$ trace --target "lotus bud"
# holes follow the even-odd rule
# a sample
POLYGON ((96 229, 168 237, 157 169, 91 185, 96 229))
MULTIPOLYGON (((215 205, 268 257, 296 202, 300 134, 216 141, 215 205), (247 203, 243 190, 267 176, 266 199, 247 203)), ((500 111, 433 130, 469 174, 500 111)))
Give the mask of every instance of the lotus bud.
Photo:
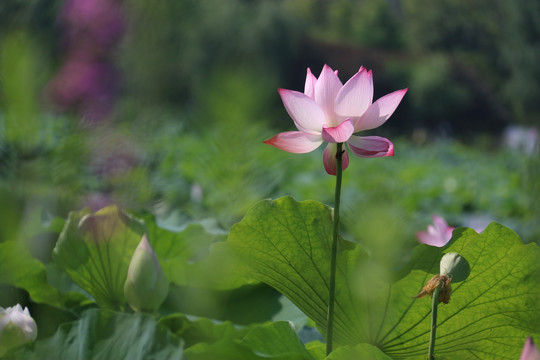
POLYGON ((450 277, 453 284, 464 280, 469 276, 470 272, 470 267, 466 259, 457 253, 451 252, 453 253, 448 253, 443 256, 440 263, 440 275, 445 275, 450 277))
POLYGON ((37 334, 37 326, 34 320, 30 315, 27 307, 23 308, 18 304, 13 307, 4 308, 0 307, 0 357, 2 357, 8 350, 19 346, 25 343, 36 340, 37 334))
POLYGON ((136 249, 132 257, 128 270, 127 278, 124 287, 124 294, 130 306, 136 311, 155 312, 167 296, 169 283, 151 246, 145 234, 136 249))

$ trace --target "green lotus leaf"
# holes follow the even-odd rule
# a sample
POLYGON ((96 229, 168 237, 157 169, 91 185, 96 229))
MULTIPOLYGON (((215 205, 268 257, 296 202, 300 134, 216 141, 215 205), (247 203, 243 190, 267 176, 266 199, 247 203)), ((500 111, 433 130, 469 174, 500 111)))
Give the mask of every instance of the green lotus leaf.
MULTIPOLYGON (((470 263, 470 275, 466 280, 453 285, 450 304, 439 306, 436 355, 451 359, 477 358, 482 359, 513 359, 518 358, 526 336, 540 336, 540 293, 536 280, 540 273, 540 252, 536 244, 525 245, 513 231, 494 222, 481 235, 470 229, 455 229, 452 242, 441 249, 419 244, 414 250, 410 262, 397 273, 394 280, 380 279, 370 265, 370 259, 360 246, 339 249, 337 267, 334 341, 339 345, 355 346, 364 343, 373 345, 392 358, 399 359, 411 358, 423 359, 427 353, 429 338, 431 303, 430 298, 413 299, 431 277, 439 272, 439 263, 444 253, 457 252, 470 263)), ((243 220, 232 228, 226 245, 248 275, 270 285, 285 295, 317 324, 323 335, 325 330, 328 293, 332 223, 332 209, 315 201, 297 202, 288 196, 274 201, 267 200, 259 202, 247 213, 243 220)))
POLYGON ((124 293, 124 286, 130 261, 134 251, 146 230, 142 222, 128 215, 115 206, 110 206, 93 213, 87 210, 71 212, 53 252, 53 258, 56 264, 69 275, 72 280, 83 289, 93 296, 100 305, 112 308, 122 307, 125 302, 124 293))
POLYGON ((166 327, 159 324, 153 316, 142 314, 125 314, 103 309, 92 309, 85 312, 79 320, 61 325, 55 334, 50 338, 36 342, 33 348, 22 349, 8 358, 30 360, 86 359, 99 360, 156 360, 165 359, 176 360, 184 359, 183 352, 183 342, 169 331, 166 327))

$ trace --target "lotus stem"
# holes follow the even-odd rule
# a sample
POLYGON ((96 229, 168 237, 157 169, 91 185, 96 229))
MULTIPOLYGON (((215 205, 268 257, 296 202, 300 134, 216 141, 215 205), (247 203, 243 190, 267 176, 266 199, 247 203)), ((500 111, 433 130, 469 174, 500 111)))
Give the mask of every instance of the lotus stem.
POLYGON ((326 352, 327 356, 332 352, 333 342, 334 318, 335 291, 336 287, 337 248, 338 242, 338 237, 340 214, 340 202, 342 178, 342 165, 343 143, 337 143, 337 148, 336 157, 337 161, 335 195, 334 210, 333 233, 331 252, 330 277, 328 309, 327 318, 326 345, 326 352))
POLYGON ((434 352, 435 350, 436 331, 437 323, 437 315, 439 299, 439 293, 444 282, 440 281, 436 289, 434 290, 432 298, 432 303, 431 326, 431 330, 429 347, 428 358, 430 360, 435 360, 434 352))

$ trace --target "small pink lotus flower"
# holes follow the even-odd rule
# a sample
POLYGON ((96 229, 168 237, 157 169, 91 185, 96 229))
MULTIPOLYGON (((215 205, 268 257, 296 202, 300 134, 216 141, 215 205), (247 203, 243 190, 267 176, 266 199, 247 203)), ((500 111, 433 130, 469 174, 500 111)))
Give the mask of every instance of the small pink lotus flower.
POLYGON ((15 305, 17 306, 4 308, 0 307, 0 357, 1 359, 8 350, 19 346, 25 343, 30 342, 35 340, 37 336, 37 327, 36 323, 30 314, 28 308, 22 308, 20 304, 15 305))
MULTIPOLYGON (((373 157, 394 156, 393 144, 388 139, 376 136, 353 136, 357 132, 376 128, 383 124, 390 117, 397 107, 408 89, 404 89, 393 92, 382 97, 373 103, 373 89, 372 72, 367 70, 363 67, 343 85, 334 71, 329 66, 325 65, 318 79, 307 69, 304 93, 291 90, 279 89, 279 93, 287 111, 299 131, 282 132, 263 142, 291 153, 307 153, 316 149, 324 142, 329 142, 323 154, 323 163, 328 174, 335 175, 337 166, 336 154, 337 148, 337 143, 347 143, 350 150, 359 157, 373 157)), ((346 170, 349 161, 346 149, 343 155, 342 169, 346 170)))
POLYGON ((434 225, 428 225, 427 232, 417 232, 416 235, 420 243, 423 243, 432 246, 441 247, 445 245, 450 241, 454 227, 450 227, 444 219, 436 215, 432 216, 434 225))
POLYGON ((531 337, 528 337, 522 350, 521 357, 520 355, 520 360, 540 360, 540 352, 533 342, 531 337))

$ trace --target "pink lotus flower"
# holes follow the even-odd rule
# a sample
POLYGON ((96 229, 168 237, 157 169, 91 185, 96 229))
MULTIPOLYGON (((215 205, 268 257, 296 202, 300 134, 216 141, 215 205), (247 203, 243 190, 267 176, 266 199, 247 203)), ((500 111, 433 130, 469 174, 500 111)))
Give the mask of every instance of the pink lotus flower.
POLYGON ((520 358, 520 360, 540 360, 540 353, 538 349, 533 342, 531 337, 528 337, 523 348, 520 358))
POLYGON ((417 232, 416 236, 421 244, 422 243, 433 246, 440 247, 444 246, 450 241, 454 227, 450 227, 444 219, 436 215, 432 216, 434 225, 428 225, 427 232, 417 232))
MULTIPOLYGON (((279 93, 287 111, 299 131, 282 132, 263 142, 291 153, 307 153, 316 149, 324 142, 328 143, 323 155, 323 163, 328 174, 335 175, 337 167, 336 153, 337 149, 337 143, 347 143, 350 150, 354 154, 360 157, 373 157, 394 156, 393 144, 388 139, 376 136, 353 136, 357 132, 376 128, 383 124, 393 113, 408 89, 399 90, 384 96, 373 103, 373 89, 372 72, 361 67, 357 73, 343 85, 334 71, 329 66, 325 65, 318 79, 307 69, 304 93, 291 90, 279 89, 279 93)), ((349 160, 346 149, 343 154, 342 170, 346 170, 349 160)))

